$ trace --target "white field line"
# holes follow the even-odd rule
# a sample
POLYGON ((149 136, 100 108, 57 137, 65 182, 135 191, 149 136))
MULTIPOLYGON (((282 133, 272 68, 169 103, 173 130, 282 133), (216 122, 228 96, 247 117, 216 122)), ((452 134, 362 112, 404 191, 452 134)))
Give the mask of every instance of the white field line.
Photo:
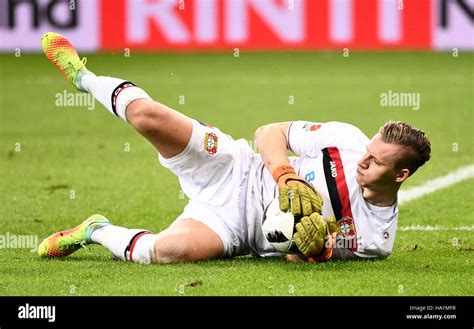
MULTIPOLYGON (((411 201, 425 195, 450 186, 468 178, 474 177, 474 165, 467 165, 469 166, 462 167, 444 176, 428 181, 423 185, 399 192, 398 199, 398 203, 402 204, 406 202, 411 201)), ((399 230, 404 231, 474 231, 474 225, 468 226, 447 227, 443 226, 430 226, 412 225, 410 226, 405 226, 399 227, 399 230)))
POLYGON ((418 198, 428 194, 450 186, 455 184, 461 181, 474 177, 474 164, 473 164, 460 168, 444 176, 439 177, 432 180, 427 181, 425 184, 405 190, 401 190, 398 194, 398 204, 400 205, 418 198))
POLYGON ((405 231, 474 231, 474 225, 470 226, 445 227, 443 226, 430 226, 412 225, 410 226, 403 226, 398 228, 398 230, 405 231))

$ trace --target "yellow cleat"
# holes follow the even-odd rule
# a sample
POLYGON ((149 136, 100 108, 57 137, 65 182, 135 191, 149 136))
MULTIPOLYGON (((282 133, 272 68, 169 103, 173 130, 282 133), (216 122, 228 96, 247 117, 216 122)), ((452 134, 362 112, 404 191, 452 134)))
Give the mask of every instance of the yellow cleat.
POLYGON ((85 91, 81 84, 81 79, 84 74, 89 72, 85 65, 87 61, 86 58, 80 59, 78 54, 74 47, 66 37, 54 32, 46 32, 41 39, 43 49, 46 56, 53 64, 57 66, 67 80, 72 82, 75 87, 82 91, 85 91))
POLYGON ((98 229, 111 224, 109 220, 103 216, 95 214, 91 216, 79 225, 71 229, 55 233, 42 241, 38 248, 38 255, 42 257, 63 257, 71 254, 86 245, 94 243, 90 239, 93 232, 98 229))

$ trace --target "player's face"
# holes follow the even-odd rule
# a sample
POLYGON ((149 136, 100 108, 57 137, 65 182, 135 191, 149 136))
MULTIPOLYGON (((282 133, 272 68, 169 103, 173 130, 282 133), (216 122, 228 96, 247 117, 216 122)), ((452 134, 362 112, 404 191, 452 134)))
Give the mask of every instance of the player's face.
POLYGON ((404 151, 400 145, 384 143, 378 134, 373 137, 373 138, 367 147, 367 152, 358 163, 357 174, 356 178, 357 182, 360 186, 375 189, 383 189, 395 185, 399 176, 399 171, 394 168, 395 161, 400 154, 400 152, 404 151))

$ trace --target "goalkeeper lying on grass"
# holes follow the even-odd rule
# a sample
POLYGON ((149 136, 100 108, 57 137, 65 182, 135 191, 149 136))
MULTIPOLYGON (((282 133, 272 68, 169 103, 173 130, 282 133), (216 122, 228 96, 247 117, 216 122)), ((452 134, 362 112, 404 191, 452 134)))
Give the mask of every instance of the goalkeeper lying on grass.
POLYGON ((75 228, 53 234, 41 243, 38 250, 39 256, 58 257, 67 256, 87 244, 100 244, 109 249, 116 258, 141 263, 166 263, 187 262, 243 255, 278 256, 262 233, 262 219, 265 207, 278 195, 281 209, 302 217, 293 238, 300 253, 286 256, 289 260, 304 259, 311 261, 322 261, 334 258, 344 259, 356 257, 368 258, 389 256, 393 247, 398 217, 397 192, 404 181, 430 158, 430 143, 423 132, 403 122, 387 122, 370 141, 357 127, 339 122, 317 123, 299 121, 269 124, 256 130, 255 137, 260 154, 255 153, 244 140, 234 140, 216 128, 192 119, 160 103, 153 101, 149 95, 131 82, 111 77, 97 76, 85 68, 85 60, 81 61, 73 46, 61 35, 49 32, 43 36, 42 43, 46 55, 79 90, 90 93, 112 113, 130 124, 156 148, 160 163, 178 176, 180 184, 189 201, 182 213, 168 228, 157 234, 138 229, 128 229, 112 225, 103 215, 93 215, 75 228), (294 152, 298 157, 287 157, 287 150, 294 152))

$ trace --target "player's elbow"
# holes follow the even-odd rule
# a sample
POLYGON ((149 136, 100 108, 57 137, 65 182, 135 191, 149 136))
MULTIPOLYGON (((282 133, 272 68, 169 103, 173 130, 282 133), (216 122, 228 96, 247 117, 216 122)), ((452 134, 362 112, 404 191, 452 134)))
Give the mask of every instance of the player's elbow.
POLYGON ((254 140, 256 145, 258 149, 267 142, 277 140, 281 138, 286 140, 286 136, 285 131, 286 123, 272 123, 260 127, 255 131, 254 136, 254 140))
POLYGON ((274 128, 275 124, 268 124, 266 125, 261 126, 255 131, 254 136, 254 140, 257 147, 262 144, 262 140, 268 135, 269 131, 270 131, 274 128))
POLYGON ((254 134, 255 137, 259 135, 267 129, 271 124, 266 124, 268 125, 264 125, 257 128, 254 134))
POLYGON ((261 126, 259 127, 258 127, 254 133, 254 141, 258 141, 257 140, 262 133, 263 129, 267 126, 261 126))

